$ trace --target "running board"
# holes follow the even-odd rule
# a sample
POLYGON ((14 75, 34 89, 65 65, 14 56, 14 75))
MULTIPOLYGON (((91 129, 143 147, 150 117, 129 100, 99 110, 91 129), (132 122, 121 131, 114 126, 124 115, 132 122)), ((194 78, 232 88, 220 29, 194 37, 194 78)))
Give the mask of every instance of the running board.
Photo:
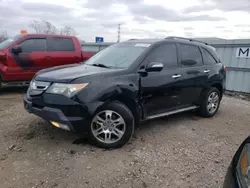
POLYGON ((145 118, 145 120, 148 120, 157 118, 165 116, 167 116, 175 114, 182 112, 193 110, 199 108, 198 106, 192 106, 184 108, 183 108, 176 110, 163 113, 150 116, 145 118))

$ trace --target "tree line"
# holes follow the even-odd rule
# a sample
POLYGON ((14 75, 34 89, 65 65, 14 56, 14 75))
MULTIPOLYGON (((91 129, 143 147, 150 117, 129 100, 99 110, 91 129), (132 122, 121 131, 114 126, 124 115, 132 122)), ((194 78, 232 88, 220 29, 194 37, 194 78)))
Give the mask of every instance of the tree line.
MULTIPOLYGON (((70 26, 64 26, 61 28, 57 28, 55 25, 48 21, 40 20, 42 21, 34 20, 30 22, 29 27, 33 29, 35 33, 40 34, 57 34, 71 36, 75 36, 76 34, 76 33, 75 29, 70 26)), ((0 42, 8 38, 8 34, 7 31, 0 31, 0 42)))

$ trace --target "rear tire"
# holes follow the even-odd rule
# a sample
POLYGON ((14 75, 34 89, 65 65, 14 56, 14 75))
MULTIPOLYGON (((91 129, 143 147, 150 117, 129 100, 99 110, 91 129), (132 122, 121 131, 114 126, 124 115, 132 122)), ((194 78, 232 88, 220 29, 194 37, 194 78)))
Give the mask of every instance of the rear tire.
POLYGON ((93 117, 90 123, 89 128, 89 138, 92 143, 97 146, 103 148, 118 148, 122 146, 128 142, 132 136, 134 132, 134 118, 132 113, 127 106, 119 102, 115 101, 114 102, 110 102, 97 111, 93 117))
POLYGON ((217 88, 213 87, 211 88, 205 92, 205 94, 203 98, 203 100, 200 107, 200 115, 203 117, 211 117, 215 115, 219 108, 221 99, 221 94, 219 90, 217 88))

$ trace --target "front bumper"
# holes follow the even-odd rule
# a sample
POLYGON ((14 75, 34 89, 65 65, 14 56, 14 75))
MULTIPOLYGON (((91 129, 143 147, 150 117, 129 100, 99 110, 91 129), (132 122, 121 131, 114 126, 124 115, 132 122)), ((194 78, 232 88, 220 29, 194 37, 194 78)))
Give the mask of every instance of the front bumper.
POLYGON ((24 97, 24 106, 26 110, 30 113, 32 113, 48 121, 53 125, 59 128, 70 131, 77 132, 85 132, 87 129, 87 116, 88 114, 82 105, 70 99, 63 96, 56 95, 50 94, 44 94, 38 97, 33 98, 29 98, 28 94, 27 93, 24 97))

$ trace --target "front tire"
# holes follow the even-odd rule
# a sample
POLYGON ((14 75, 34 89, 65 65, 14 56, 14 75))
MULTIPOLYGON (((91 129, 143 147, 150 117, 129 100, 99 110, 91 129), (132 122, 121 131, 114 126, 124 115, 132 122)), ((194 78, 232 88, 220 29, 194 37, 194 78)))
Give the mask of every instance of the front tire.
POLYGON ((219 108, 221 99, 221 93, 217 88, 213 87, 208 90, 207 91, 204 96, 203 100, 200 107, 200 115, 203 117, 211 117, 215 115, 219 108))
POLYGON ((133 115, 127 106, 119 102, 114 101, 116 102, 110 102, 97 111, 93 117, 90 124, 89 134, 91 142, 101 148, 118 148, 122 146, 128 142, 132 136, 134 132, 134 119, 133 115))

